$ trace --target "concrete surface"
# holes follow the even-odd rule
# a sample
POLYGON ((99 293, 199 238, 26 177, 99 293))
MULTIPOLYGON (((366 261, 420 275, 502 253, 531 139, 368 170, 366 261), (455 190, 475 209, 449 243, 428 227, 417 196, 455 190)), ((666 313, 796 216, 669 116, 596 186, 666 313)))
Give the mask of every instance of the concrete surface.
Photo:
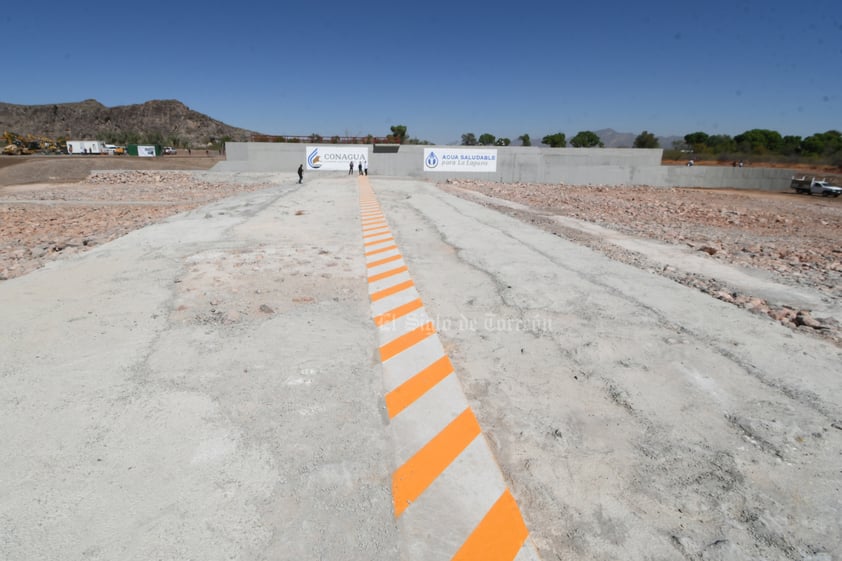
POLYGON ((279 187, 227 200, 133 233, 83 255, 0 284, 0 437, 4 455, 0 467, 0 559, 38 560, 263 559, 397 559, 398 539, 389 490, 391 452, 385 433, 380 376, 376 376, 376 339, 368 317, 368 297, 359 238, 358 197, 354 186, 326 183, 279 187))
POLYGON ((462 390, 455 372, 409 275, 408 267, 393 239, 386 219, 369 184, 368 178, 359 178, 363 239, 372 240, 365 243, 372 316, 377 327, 390 432, 396 457, 392 488, 395 515, 400 521, 404 559, 422 561, 427 559, 533 561, 538 559, 521 514, 462 390), (380 241, 386 235, 390 241, 380 241))
POLYGON ((842 381, 839 376, 841 350, 647 272, 614 262, 598 254, 470 202, 452 198, 429 184, 384 180, 371 181, 419 289, 475 411, 517 499, 542 559, 837 559, 842 551, 841 515, 842 381))
MULTIPOLYGON (((639 238, 606 228, 594 223, 569 216, 556 215, 551 218, 562 226, 580 231, 622 248, 642 254, 653 263, 662 267, 668 267, 688 273, 716 279, 738 290, 764 299, 776 307, 786 306, 810 310, 818 316, 830 317, 842 323, 842 302, 808 288, 786 285, 771 279, 769 274, 757 269, 743 268, 721 263, 701 254, 698 250, 687 246, 663 243, 655 240, 639 238)), ((501 207, 506 207, 521 211, 529 211, 529 206, 469 190, 451 186, 468 198, 501 207)))
MULTIPOLYGON (((383 400, 384 385, 368 298, 355 178, 308 175, 303 186, 290 185, 294 169, 275 188, 227 200, 175 218, 0 285, 0 443, 0 559, 400 559, 402 540, 388 491, 398 443, 391 441, 383 400)), ((839 349, 647 272, 625 265, 417 180, 369 178, 438 335, 543 559, 838 559, 842 550, 842 385, 839 349)))

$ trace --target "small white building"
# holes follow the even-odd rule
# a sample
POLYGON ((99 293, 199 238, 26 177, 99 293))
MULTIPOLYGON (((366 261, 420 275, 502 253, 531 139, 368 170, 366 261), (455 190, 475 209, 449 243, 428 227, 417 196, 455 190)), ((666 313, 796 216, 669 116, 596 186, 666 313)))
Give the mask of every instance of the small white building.
POLYGON ((108 152, 104 142, 96 140, 69 140, 66 142, 68 154, 74 155, 75 154, 103 154, 108 152))

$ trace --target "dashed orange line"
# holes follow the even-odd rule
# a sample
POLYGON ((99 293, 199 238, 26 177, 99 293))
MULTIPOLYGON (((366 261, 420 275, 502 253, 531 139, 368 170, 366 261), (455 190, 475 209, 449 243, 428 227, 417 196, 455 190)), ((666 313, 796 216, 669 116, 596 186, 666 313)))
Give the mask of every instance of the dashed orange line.
POLYGON ((377 221, 377 222, 369 224, 368 225, 364 224, 362 229, 364 233, 379 228, 388 227, 388 224, 384 221, 377 221))
POLYGON ((376 233, 370 233, 366 235, 363 236, 363 239, 371 238, 374 237, 389 233, 389 228, 387 227, 382 227, 380 232, 376 233))
POLYGON ((404 265, 376 275, 371 276, 367 279, 370 284, 383 279, 408 271, 408 267, 404 265))
POLYGON ((515 500, 507 488, 452 559, 452 561, 513 561, 528 537, 528 530, 523 520, 515 500))
POLYGON ((415 285, 411 279, 374 293, 370 297, 371 301, 374 302, 380 300, 389 296, 400 292, 415 285))
MULTIPOLYGON (((469 406, 392 474, 392 492, 396 519, 400 517, 483 432, 471 408, 469 406)), ((515 499, 507 488, 500 496, 458 550, 451 561, 513 561, 528 540, 528 532, 515 499)), ((362 183, 361 202, 363 247, 380 246, 365 253, 366 259, 392 251, 397 254, 367 264, 368 269, 403 259, 379 204, 366 179, 362 183)), ((394 419, 454 372, 453 365, 446 353, 386 394, 385 402, 389 419, 394 419)), ((435 333, 433 321, 424 324, 379 347, 381 362, 385 362, 420 343, 435 333)), ((374 318, 375 326, 382 327, 423 307, 421 299, 416 298, 374 318)), ((369 295, 372 303, 402 292, 414 286, 411 278, 369 295)), ((409 271, 405 264, 368 277, 369 284, 409 271)))
POLYGON ((400 254, 396 254, 387 258, 372 262, 367 265, 367 268, 373 268, 377 266, 402 259, 402 257, 400 254))
POLYGON ((365 257, 368 257, 374 255, 392 250, 397 249, 397 245, 392 245, 387 247, 386 247, 375 250, 373 250, 364 254, 365 257))
POLYGON ((454 371, 452 364, 449 358, 445 355, 429 366, 387 394, 385 398, 389 418, 392 419, 426 393, 454 371))
POLYGON ((362 224, 363 228, 363 230, 368 229, 369 229, 373 226, 378 225, 376 226, 383 225, 387 225, 387 221, 383 218, 379 218, 371 221, 365 222, 365 220, 362 224))
POLYGON ((374 318, 374 323, 379 327, 391 322, 412 312, 424 306, 420 298, 418 298, 408 303, 395 308, 374 318))
MULTIPOLYGON (((393 476, 393 497, 396 516, 399 517, 462 452, 482 431, 471 409, 467 408, 453 421, 404 464, 397 469, 393 476)), ((481 556, 472 559, 483 559, 481 556)))
POLYGON ((377 240, 364 243, 364 247, 368 247, 369 246, 387 242, 388 241, 394 241, 394 238, 390 236, 390 237, 382 239, 383 240, 377 240))
POLYGON ((389 359, 427 338, 435 332, 432 322, 428 323, 398 337, 394 340, 380 347, 381 362, 389 359))

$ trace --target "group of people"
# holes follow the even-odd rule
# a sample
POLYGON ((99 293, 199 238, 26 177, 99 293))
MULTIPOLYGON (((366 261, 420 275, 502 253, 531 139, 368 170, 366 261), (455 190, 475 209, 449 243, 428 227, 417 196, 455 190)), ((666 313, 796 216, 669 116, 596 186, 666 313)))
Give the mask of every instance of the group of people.
MULTIPOLYGON (((358 172, 360 176, 368 175, 367 161, 364 167, 364 161, 361 160, 358 165, 358 172)), ((301 184, 303 181, 303 177, 304 167, 302 163, 298 168, 297 172, 299 179, 298 183, 301 184)), ((354 175, 355 164, 352 160, 349 164, 349 175, 354 175)))
MULTIPOLYGON (((362 159, 358 165, 359 175, 368 175, 367 162, 364 168, 362 159)), ((349 162, 349 175, 353 175, 354 171, 355 165, 353 161, 349 162)))

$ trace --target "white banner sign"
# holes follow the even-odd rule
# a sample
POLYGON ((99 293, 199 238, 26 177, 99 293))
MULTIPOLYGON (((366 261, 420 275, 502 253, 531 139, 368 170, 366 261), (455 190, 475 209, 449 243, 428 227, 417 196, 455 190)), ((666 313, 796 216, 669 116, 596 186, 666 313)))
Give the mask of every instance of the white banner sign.
POLYGON ((307 169, 315 171, 318 170, 337 171, 341 170, 350 171, 351 165, 356 171, 361 163, 366 170, 368 157, 368 147, 365 147, 341 145, 342 146, 305 146, 306 154, 307 169))
POLYGON ((424 148, 424 171, 435 172, 496 172, 497 154, 497 149, 476 149, 424 148))
POLYGON ((138 145, 137 148, 139 157, 155 157, 155 146, 143 145, 138 145))

